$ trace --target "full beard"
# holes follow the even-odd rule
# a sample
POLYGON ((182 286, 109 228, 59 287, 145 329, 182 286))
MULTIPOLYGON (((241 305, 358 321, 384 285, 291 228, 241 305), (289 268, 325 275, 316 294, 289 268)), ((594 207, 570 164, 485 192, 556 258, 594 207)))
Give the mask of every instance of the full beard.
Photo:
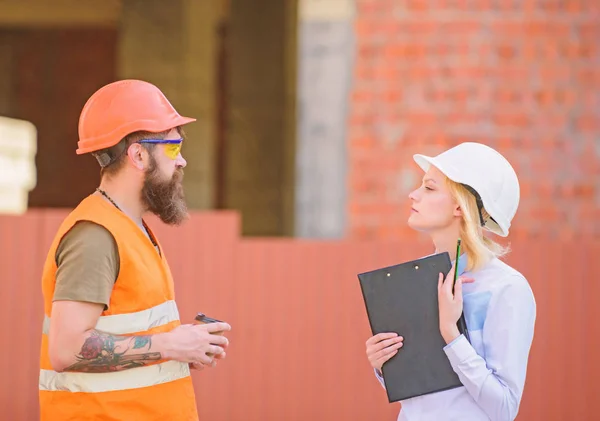
POLYGON ((187 206, 185 201, 182 183, 183 177, 183 168, 177 168, 170 180, 163 180, 160 173, 155 159, 151 157, 150 166, 145 175, 144 183, 141 194, 143 203, 146 210, 151 212, 156 215, 165 223, 169 225, 180 225, 188 216, 187 206))

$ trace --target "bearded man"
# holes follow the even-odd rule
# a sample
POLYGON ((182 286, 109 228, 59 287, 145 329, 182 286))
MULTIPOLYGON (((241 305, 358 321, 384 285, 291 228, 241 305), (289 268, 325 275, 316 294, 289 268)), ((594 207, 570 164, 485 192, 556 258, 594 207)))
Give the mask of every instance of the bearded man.
POLYGON ((91 153, 101 166, 101 185, 74 209, 62 223, 48 252, 42 276, 45 318, 43 323, 39 383, 41 420, 127 419, 198 420, 190 368, 212 367, 224 356, 228 341, 221 333, 231 329, 227 323, 181 325, 174 295, 173 279, 161 245, 142 217, 148 213, 156 214, 165 224, 179 225, 188 215, 182 187, 183 169, 187 164, 180 152, 185 138, 181 127, 196 120, 181 116, 156 86, 140 80, 123 80, 106 85, 92 95, 83 108, 79 122, 78 154, 91 153))

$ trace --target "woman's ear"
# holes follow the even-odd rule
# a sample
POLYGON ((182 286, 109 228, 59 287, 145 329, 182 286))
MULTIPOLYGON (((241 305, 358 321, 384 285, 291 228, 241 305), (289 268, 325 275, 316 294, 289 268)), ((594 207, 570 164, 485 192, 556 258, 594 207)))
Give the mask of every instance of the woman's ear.
POLYGON ((461 207, 457 204, 456 203, 455 208, 453 214, 455 216, 463 216, 463 213, 461 207))
POLYGON ((143 148, 141 144, 137 143, 132 143, 127 150, 128 158, 134 167, 140 170, 144 170, 146 165, 145 163, 147 159, 147 149, 143 148))

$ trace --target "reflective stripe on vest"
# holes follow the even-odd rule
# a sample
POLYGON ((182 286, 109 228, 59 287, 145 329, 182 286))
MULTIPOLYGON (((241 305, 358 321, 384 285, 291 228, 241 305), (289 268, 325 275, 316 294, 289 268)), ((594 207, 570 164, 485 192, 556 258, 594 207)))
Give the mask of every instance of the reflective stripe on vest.
MULTIPOLYGON (((167 361, 162 363, 107 373, 58 372, 41 368, 39 378, 39 390, 50 391, 91 392, 91 393, 124 390, 151 386, 176 380, 190 376, 189 364, 175 361, 167 361)), ((133 334, 146 331, 179 320, 178 308, 174 300, 169 300, 151 308, 137 312, 112 315, 100 317, 95 327, 97 331, 114 335, 133 334)), ((43 334, 48 335, 50 330, 50 319, 46 314, 43 324, 43 334)))
MULTIPOLYGON (((114 335, 129 334, 146 331, 151 329, 180 319, 175 301, 169 300, 154 307, 134 313, 126 313, 99 317, 95 329, 101 332, 109 333, 114 335)), ((46 314, 43 324, 43 334, 49 334, 50 319, 46 314)))
POLYGON ((115 391, 146 387, 181 379, 190 375, 189 364, 176 361, 168 361, 163 363, 149 366, 141 367, 108 373, 87 373, 65 372, 60 373, 50 370, 40 370, 39 390, 52 391, 89 392, 93 393, 115 391))

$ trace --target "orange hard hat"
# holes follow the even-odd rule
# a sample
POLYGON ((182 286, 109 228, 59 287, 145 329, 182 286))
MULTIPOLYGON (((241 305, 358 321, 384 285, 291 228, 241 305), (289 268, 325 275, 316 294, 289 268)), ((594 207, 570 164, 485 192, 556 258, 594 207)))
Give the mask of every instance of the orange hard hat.
POLYGON ((137 131, 162 132, 197 120, 181 116, 175 109, 161 91, 153 84, 139 80, 121 80, 104 86, 94 93, 88 100, 84 106, 79 119, 79 137, 77 154, 83 154, 108 148, 115 145, 128 135, 137 131))

